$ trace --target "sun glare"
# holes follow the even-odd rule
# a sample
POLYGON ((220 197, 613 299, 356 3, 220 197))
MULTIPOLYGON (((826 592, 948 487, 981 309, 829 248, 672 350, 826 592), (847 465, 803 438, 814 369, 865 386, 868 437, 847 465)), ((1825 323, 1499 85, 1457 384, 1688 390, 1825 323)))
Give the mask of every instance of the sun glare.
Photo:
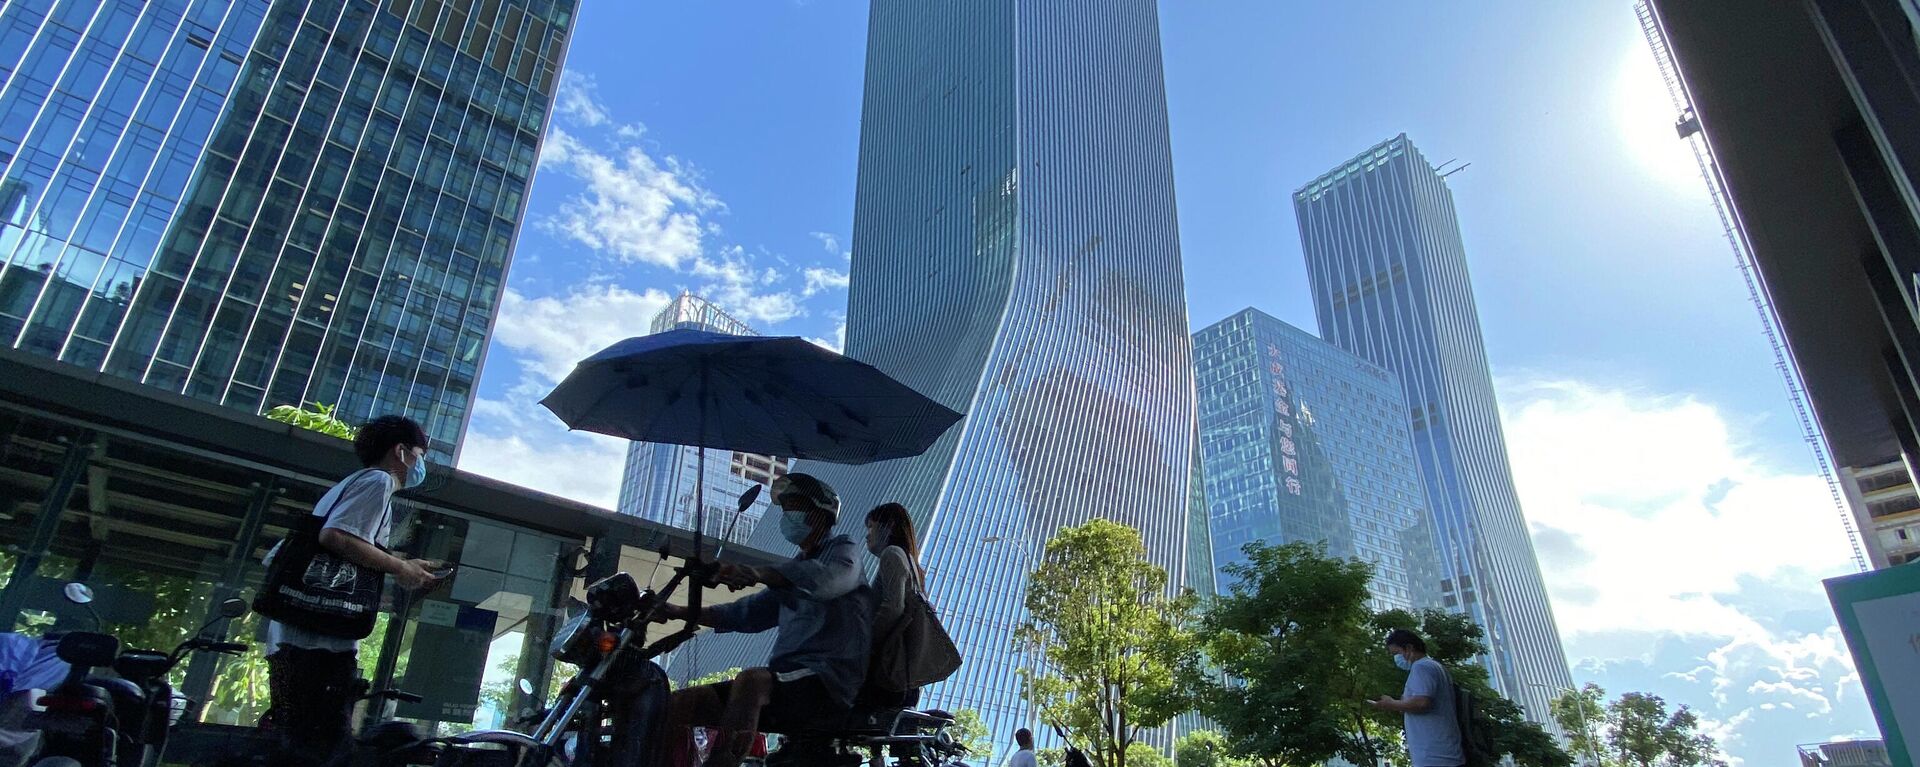
POLYGON ((1694 188, 1702 183, 1695 160, 1687 143, 1680 138, 1674 127, 1679 116, 1673 105, 1650 49, 1642 42, 1637 41, 1624 52, 1615 78, 1612 103, 1618 136, 1626 151, 1646 175, 1664 185, 1681 189, 1694 188))

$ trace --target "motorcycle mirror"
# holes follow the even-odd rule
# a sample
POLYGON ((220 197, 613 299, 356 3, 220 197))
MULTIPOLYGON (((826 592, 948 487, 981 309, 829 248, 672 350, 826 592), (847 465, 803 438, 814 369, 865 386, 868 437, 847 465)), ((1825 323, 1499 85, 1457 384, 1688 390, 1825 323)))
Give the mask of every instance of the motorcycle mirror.
POLYGON ((531 681, 525 678, 518 679, 518 687, 522 694, 531 696, 534 692, 534 686, 531 681))
POLYGON ((222 601, 219 608, 219 613, 222 617, 230 619, 237 619, 247 614, 249 607, 245 601, 238 598, 229 598, 222 601))
POLYGON ((737 509, 737 513, 743 513, 750 508, 760 494, 762 489, 761 485, 754 483, 746 492, 742 493, 738 501, 737 509))
POLYGON ((63 593, 66 599, 74 604, 87 605, 94 601, 94 594, 91 588, 83 583, 73 582, 66 584, 63 588, 63 593))

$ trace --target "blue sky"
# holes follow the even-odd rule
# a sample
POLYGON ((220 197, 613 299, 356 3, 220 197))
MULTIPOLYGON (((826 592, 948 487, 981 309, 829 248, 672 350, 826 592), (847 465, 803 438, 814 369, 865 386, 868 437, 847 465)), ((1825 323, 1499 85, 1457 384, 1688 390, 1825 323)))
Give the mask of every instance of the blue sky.
MULTIPOLYGON (((1162 31, 1191 322, 1196 329, 1252 305, 1310 330, 1314 326, 1289 194, 1302 183, 1384 138, 1405 131, 1430 159, 1472 163, 1451 178, 1521 493, 1578 681, 1655 692, 1698 708, 1732 757, 1754 765, 1790 759, 1792 745, 1874 730, 1817 580, 1851 567, 1837 512, 1804 444, 1733 259, 1686 147, 1673 137, 1671 109, 1629 2, 1317 3, 1213 0, 1162 3, 1162 31)), ((461 466, 604 506, 614 503, 622 446, 565 432, 532 403, 579 357, 638 332, 669 295, 685 288, 715 297, 762 331, 837 342, 844 306, 867 5, 841 0, 741 3, 635 3, 583 2, 559 109, 543 156, 461 466)))

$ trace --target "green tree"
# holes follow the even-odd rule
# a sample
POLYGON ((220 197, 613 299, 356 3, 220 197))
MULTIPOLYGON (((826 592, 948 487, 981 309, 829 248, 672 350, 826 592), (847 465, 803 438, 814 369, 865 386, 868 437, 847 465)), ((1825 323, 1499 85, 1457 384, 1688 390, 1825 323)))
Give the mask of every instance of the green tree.
POLYGON ((1607 705, 1606 741, 1622 764, 1638 767, 1707 767, 1725 764, 1717 758, 1718 749, 1711 737, 1698 732, 1698 718, 1685 704, 1669 715, 1666 702, 1661 697, 1638 692, 1628 692, 1607 705))
POLYGON ((1220 733, 1212 730, 1195 730, 1180 737, 1176 742, 1174 750, 1174 767, 1249 767, 1248 761, 1231 755, 1226 738, 1220 733))
POLYGON ((955 719, 948 729, 949 734, 962 746, 967 749, 969 755, 963 760, 971 764, 988 765, 993 764, 993 741, 989 729, 978 711, 974 709, 960 709, 954 712, 955 719))
POLYGON ((355 427, 339 419, 335 414, 336 406, 313 402, 305 406, 285 405, 276 406, 269 410, 265 417, 278 421, 343 439, 352 440, 357 432, 355 427))
POLYGON ((1173 762, 1166 757, 1163 753, 1144 742, 1135 742, 1128 745, 1127 764, 1133 767, 1174 767, 1173 762))
POLYGON ((1598 758, 1603 746, 1600 737, 1600 729, 1607 720, 1605 692, 1598 684, 1589 683, 1578 690, 1566 690, 1550 702, 1550 709, 1556 721, 1568 735, 1570 748, 1574 753, 1598 758))
POLYGON ((1169 597, 1167 572, 1145 559, 1145 548, 1136 529, 1098 518, 1082 526, 1062 529, 1048 542, 1042 564, 1030 575, 1025 602, 1030 621, 1018 629, 1019 640, 1041 660, 1042 670, 1021 669, 1026 696, 1045 720, 1063 727, 1074 742, 1086 744, 1089 759, 1098 767, 1127 767, 1130 748, 1143 729, 1159 726, 1190 707, 1176 670, 1196 648, 1190 624, 1196 600, 1190 593, 1169 597))
POLYGON ((1243 549, 1245 561, 1225 569, 1236 583, 1209 605, 1201 622, 1210 669, 1189 668, 1201 712, 1220 725, 1231 752, 1269 767, 1319 764, 1340 755, 1355 763, 1376 763, 1378 749, 1365 734, 1371 709, 1364 706, 1367 660, 1359 654, 1370 645, 1367 605, 1371 566, 1361 561, 1327 556, 1324 544, 1290 543, 1276 546, 1254 541, 1243 549))

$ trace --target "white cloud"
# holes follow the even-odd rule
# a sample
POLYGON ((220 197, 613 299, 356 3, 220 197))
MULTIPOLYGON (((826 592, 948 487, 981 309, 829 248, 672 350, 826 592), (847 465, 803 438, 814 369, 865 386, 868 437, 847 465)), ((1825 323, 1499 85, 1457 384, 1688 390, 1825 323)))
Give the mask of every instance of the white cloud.
POLYGON ((838 271, 824 267, 810 267, 805 269, 803 273, 806 284, 802 296, 809 297, 828 290, 843 290, 848 287, 850 278, 848 273, 838 271))
POLYGON ((850 253, 842 249, 840 240, 836 235, 826 232, 816 231, 810 233, 812 237, 819 241, 826 252, 832 255, 849 257, 850 253))
POLYGON ((777 269, 758 269, 743 249, 736 246, 726 249, 716 257, 700 257, 693 262, 691 274, 707 281, 696 290, 699 294, 719 305, 738 319, 763 326, 777 324, 805 314, 798 297, 788 291, 764 291, 760 289, 778 282, 782 279, 777 269))
MULTIPOLYGON (((658 289, 636 292, 614 285, 583 285, 564 296, 528 298, 513 288, 505 290, 493 340, 514 352, 529 372, 551 386, 571 371, 576 362, 623 338, 646 334, 651 318, 665 307, 671 297, 658 289)), ((483 406, 476 405, 476 416, 488 413, 483 406)))
POLYGON ((838 353, 844 353, 847 323, 843 316, 838 320, 834 336, 832 340, 810 336, 808 340, 815 344, 838 353))
POLYGON ((587 127, 599 127, 609 122, 610 116, 605 106, 599 101, 597 93, 597 82, 593 75, 569 69, 564 71, 556 94, 555 112, 560 116, 571 120, 587 127))
POLYGON ((562 129, 552 128, 542 148, 542 163, 583 183, 585 189, 564 199, 556 212, 540 221, 542 228, 561 237, 628 262, 651 264, 677 270, 702 253, 703 238, 714 228, 704 217, 725 208, 720 200, 701 186, 696 174, 671 155, 659 160, 636 143, 626 143, 608 152, 599 151, 562 129))
POLYGON ((607 509, 616 508, 627 441, 601 435, 570 432, 542 408, 531 417, 524 417, 519 429, 472 429, 465 438, 459 467, 463 470, 607 509))
POLYGON ((1715 406, 1691 397, 1660 395, 1555 379, 1504 379, 1498 382, 1514 474, 1570 660, 1590 678, 1622 682, 1666 696, 1670 703, 1691 703, 1702 716, 1703 728, 1736 758, 1746 752, 1754 763, 1771 763, 1776 739, 1816 741, 1856 727, 1863 706, 1837 706, 1853 667, 1817 581, 1850 569, 1849 547, 1824 480, 1807 468, 1784 471, 1759 459, 1715 406))

